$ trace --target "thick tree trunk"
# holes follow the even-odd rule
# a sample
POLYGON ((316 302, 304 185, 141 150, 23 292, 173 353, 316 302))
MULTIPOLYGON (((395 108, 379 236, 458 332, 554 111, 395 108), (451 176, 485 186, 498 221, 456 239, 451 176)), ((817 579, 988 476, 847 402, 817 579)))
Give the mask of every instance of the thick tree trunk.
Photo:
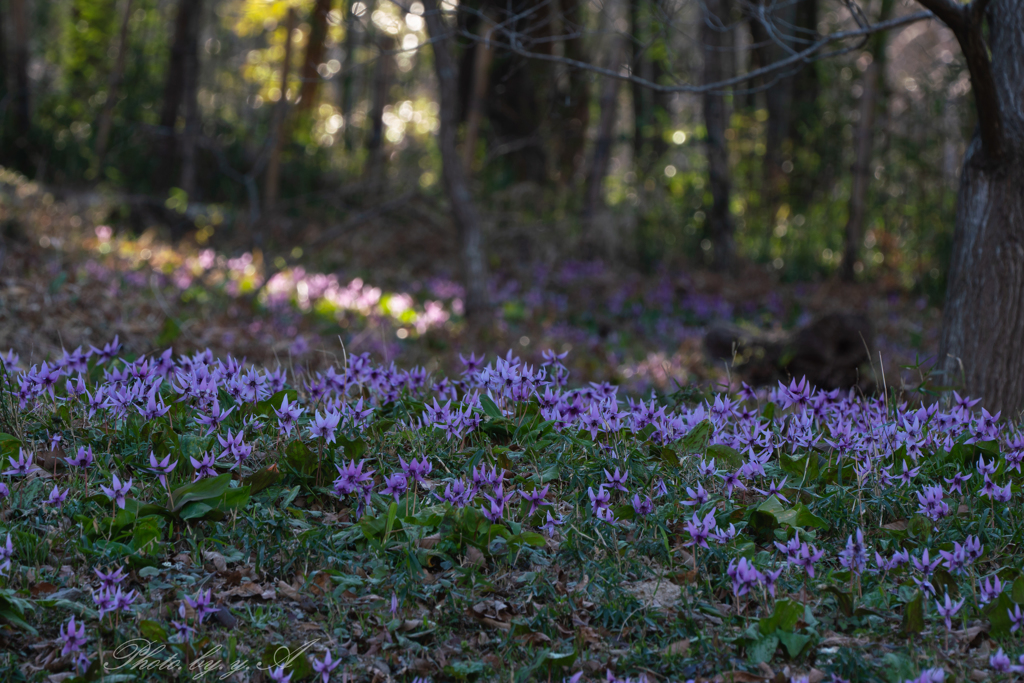
POLYGON ((328 32, 328 16, 331 10, 332 0, 315 0, 314 6, 310 18, 311 27, 305 54, 300 72, 300 76, 302 83, 296 108, 300 111, 308 111, 314 106, 321 79, 318 68, 323 61, 326 47, 326 40, 328 32))
POLYGON ((956 225, 941 338, 939 368, 945 372, 945 384, 959 386, 970 395, 983 399, 988 411, 1001 410, 1014 421, 1024 404, 1024 87, 1024 0, 993 0, 988 8, 988 34, 987 49, 978 21, 957 25, 955 14, 941 17, 955 31, 969 66, 979 114, 979 126, 967 150, 961 174, 956 225))
POLYGON ((119 94, 119 90, 123 77, 128 45, 129 25, 132 12, 132 0, 123 0, 121 22, 117 52, 114 64, 108 79, 107 96, 99 117, 95 150, 94 173, 99 178, 102 174, 112 125, 113 113, 119 94))
MULTIPOLYGON (((634 82, 631 89, 634 119, 634 158, 638 174, 647 175, 656 160, 668 149, 663 136, 663 124, 667 116, 668 95, 652 90, 634 82)), ((652 57, 654 44, 661 40, 653 35, 654 19, 649 16, 650 12, 644 5, 644 0, 628 0, 630 29, 633 39, 631 68, 636 75, 656 83, 663 75, 663 68, 659 60, 652 57)))
POLYGON ((450 48, 451 32, 442 15, 437 0, 423 0, 425 21, 431 41, 439 89, 440 125, 438 140, 442 161, 444 186, 461 242, 466 297, 465 310, 468 319, 477 320, 486 315, 488 304, 486 264, 484 258, 480 221, 470 190, 467 177, 456 147, 458 120, 458 73, 450 48))
POLYGON ((30 89, 28 72, 29 60, 29 24, 26 0, 9 0, 8 6, 11 20, 11 69, 12 73, 11 98, 12 143, 13 147, 11 160, 14 167, 23 172, 29 173, 31 165, 31 144, 32 136, 30 112, 30 89))
MULTIPOLYGON (((884 78, 885 33, 879 33, 872 37, 871 53, 872 61, 864 73, 856 137, 855 161, 852 170, 852 183, 848 217, 845 233, 845 247, 839 275, 844 281, 852 282, 856 274, 861 242, 863 238, 867 191, 872 175, 870 169, 875 138, 874 127, 880 81, 884 78)), ((890 18, 894 5, 894 0, 883 0, 878 22, 886 21, 890 18)))
MULTIPOLYGON (((712 205, 707 213, 707 232, 713 244, 713 266, 718 270, 727 270, 733 267, 735 258, 734 233, 734 224, 730 211, 731 182, 725 134, 728 124, 728 115, 724 95, 708 92, 703 95, 703 112, 707 134, 705 142, 709 177, 709 185, 713 200, 712 205)), ((729 44, 724 27, 728 26, 730 0, 706 0, 707 16, 703 17, 701 28, 704 64, 702 80, 706 83, 713 83, 729 78, 724 63, 726 54, 724 48, 729 44)))
POLYGON ((186 88, 190 66, 193 61, 198 62, 198 37, 202 0, 180 0, 176 17, 175 28, 165 80, 163 102, 159 122, 162 134, 158 149, 158 155, 161 160, 157 168, 156 183, 158 187, 166 187, 171 181, 178 149, 176 127, 179 111, 186 96, 186 88))

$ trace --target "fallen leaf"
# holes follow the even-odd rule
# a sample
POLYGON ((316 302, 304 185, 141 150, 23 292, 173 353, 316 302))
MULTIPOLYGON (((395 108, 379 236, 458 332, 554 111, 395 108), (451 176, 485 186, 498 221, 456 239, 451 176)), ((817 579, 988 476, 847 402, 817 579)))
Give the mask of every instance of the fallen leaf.
POLYGON ((903 531, 907 530, 908 526, 908 520, 899 520, 894 522, 889 523, 882 526, 883 529, 891 531, 903 531))
POLYGON ((478 549, 476 547, 470 546, 467 550, 465 557, 465 564, 472 566, 483 567, 486 561, 482 552, 478 549))
POLYGON ((297 602, 301 600, 301 596, 295 588, 282 580, 279 580, 277 587, 278 592, 282 594, 289 599, 297 602))
POLYGON ((661 650, 662 654, 667 655, 674 655, 681 656, 686 654, 690 647, 690 641, 687 639, 683 639, 672 643, 661 650))
POLYGON ((226 572, 227 568, 227 564, 223 555, 219 552, 207 550, 208 551, 203 551, 203 556, 204 560, 211 563, 218 572, 226 572))
POLYGON ((53 584, 45 581, 34 584, 30 588, 30 593, 33 598, 35 598, 53 593, 59 589, 53 584))

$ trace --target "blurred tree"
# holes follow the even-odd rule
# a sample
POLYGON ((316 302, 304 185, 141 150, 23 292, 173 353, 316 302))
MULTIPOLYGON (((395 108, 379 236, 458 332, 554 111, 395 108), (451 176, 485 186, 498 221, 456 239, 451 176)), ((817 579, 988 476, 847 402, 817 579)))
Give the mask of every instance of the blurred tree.
POLYGON ((12 81, 10 86, 11 128, 11 139, 10 165, 27 174, 31 174, 32 158, 31 160, 32 130, 30 111, 29 54, 29 22, 26 0, 8 0, 11 28, 10 35, 11 69, 12 81))
POLYGON ((389 89, 391 84, 394 59, 392 53, 395 47, 394 39, 389 35, 382 33, 376 37, 377 55, 372 86, 370 118, 370 131, 366 145, 367 157, 363 176, 368 184, 370 196, 378 196, 383 190, 385 152, 384 147, 385 138, 384 129, 384 110, 389 100, 389 89))
POLYGON ((356 72, 355 65, 355 56, 361 32, 357 30, 359 23, 358 18, 354 10, 355 0, 347 0, 345 13, 344 62, 344 74, 341 86, 341 99, 340 106, 342 119, 345 123, 344 136, 345 151, 352 151, 354 147, 354 127, 351 120, 354 104, 354 81, 356 72))
MULTIPOLYGON (((706 231, 712 243, 714 267, 719 270, 729 270, 734 264, 735 257, 734 234, 734 223, 730 208, 731 194, 731 181, 726 136, 729 118, 724 93, 709 90, 703 93, 703 113, 706 131, 706 149, 710 190, 712 201, 707 213, 706 231)), ((727 34, 730 30, 731 0, 705 0, 707 14, 703 15, 700 33, 704 59, 703 78, 705 84, 715 84, 729 79, 732 75, 727 70, 727 51, 729 44, 727 34)))
POLYGON ((487 278, 479 216, 470 191, 467 177, 456 147, 458 120, 458 69, 451 52, 451 32, 443 18, 437 0, 424 0, 424 18, 430 39, 434 58, 434 66, 439 86, 438 92, 440 124, 438 143, 442 160, 442 172, 445 191, 458 232, 462 254, 463 276, 466 293, 465 313, 472 322, 479 321, 487 315, 489 306, 487 288, 487 278))
POLYGON ((98 121, 95 149, 95 155, 92 176, 95 177, 102 172, 108 147, 113 117, 114 108, 118 100, 120 87, 123 80, 125 65, 129 44, 129 28, 132 11, 132 0, 121 0, 121 18, 116 57, 108 79, 106 97, 98 121))
POLYGON ((158 154, 161 160, 157 167, 157 177, 155 183, 158 188, 165 188, 170 185, 179 152, 177 125, 180 110, 184 102, 186 117, 197 115, 192 104, 197 93, 199 69, 198 40, 203 0, 179 0, 174 30, 164 85, 163 103, 159 119, 160 135, 158 154))
POLYGON ((308 111, 314 106, 320 83, 322 79, 319 70, 324 60, 328 30, 328 18, 331 11, 331 0, 315 0, 310 16, 310 31, 300 73, 302 83, 297 104, 297 110, 303 112, 308 111))
MULTIPOLYGON (((865 71, 862 81, 861 97, 855 141, 855 159, 852 170, 852 182, 848 218, 845 230, 845 244, 839 277, 848 282, 854 281, 864 230, 864 220, 867 213, 866 196, 872 173, 871 164, 875 138, 874 128, 880 82, 884 77, 886 33, 880 32, 871 37, 869 53, 872 60, 865 71)), ((890 18, 895 4, 894 0, 882 0, 878 19, 883 22, 890 18)))
MULTIPOLYGON (((663 155, 667 148, 663 131, 668 118, 668 94, 645 87, 637 81, 632 81, 632 97, 634 128, 633 137, 633 155, 640 175, 646 174, 657 159, 663 155)), ((633 73, 653 83, 660 83, 664 74, 665 39, 659 18, 651 0, 628 0, 632 57, 630 66, 633 73)))
POLYGON ((485 10, 481 15, 480 35, 484 39, 476 44, 472 64, 473 74, 472 87, 468 97, 465 138, 463 144, 463 161, 467 174, 472 175, 479 133, 486 107, 487 93, 494 53, 494 47, 487 38, 487 33, 493 25, 485 10))
MULTIPOLYGON (((557 142, 558 158, 558 179, 564 185, 570 185, 582 165, 590 112, 590 95, 586 72, 574 67, 569 67, 565 77, 566 87, 557 93, 553 119, 549 124, 552 130, 558 132, 551 137, 557 142)), ((588 58, 583 38, 586 28, 586 17, 582 0, 559 0, 560 17, 565 57, 570 60, 585 62, 588 58)))
POLYGON ((283 27, 285 32, 284 52, 280 68, 280 95, 274 109, 271 134, 271 145, 264 186, 264 213, 271 214, 275 210, 279 194, 280 178, 281 153, 288 136, 287 120, 288 116, 288 84, 292 60, 293 40, 297 19, 294 7, 288 7, 287 17, 283 27))

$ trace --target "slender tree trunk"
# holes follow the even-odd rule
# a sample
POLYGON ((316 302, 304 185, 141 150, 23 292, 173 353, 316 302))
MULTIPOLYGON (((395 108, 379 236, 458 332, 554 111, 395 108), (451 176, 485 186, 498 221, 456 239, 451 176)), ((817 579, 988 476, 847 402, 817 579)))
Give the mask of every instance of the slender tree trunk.
MULTIPOLYGON (((608 172, 615 135, 615 128, 618 118, 619 95, 621 80, 613 78, 605 78, 600 81, 599 105, 600 111, 595 142, 591 152, 584 185, 584 201, 581 213, 581 221, 585 244, 593 245, 600 239, 595 233, 595 218, 604 207, 603 194, 604 182, 608 172)), ((602 66, 609 69, 619 70, 623 56, 623 39, 614 29, 616 14, 611 6, 606 5, 605 10, 601 17, 601 32, 609 37, 599 46, 603 55, 602 66)))
POLYGON ((979 124, 967 150, 961 174, 956 225, 941 336, 938 367, 945 372, 945 384, 959 386, 971 396, 982 398, 988 411, 1000 410, 1015 423, 1024 404, 1024 87, 1024 0, 992 0, 988 7, 988 41, 982 32, 981 17, 972 17, 958 7, 957 14, 932 2, 921 2, 945 20, 957 36, 971 74, 979 124))
POLYGON ((197 141, 201 127, 200 114, 198 104, 198 88, 200 71, 198 53, 198 49, 189 53, 189 57, 186 61, 186 73, 184 82, 183 105, 183 110, 185 125, 181 141, 181 168, 180 187, 184 190, 190 201, 194 201, 197 195, 196 178, 196 161, 197 141))
POLYGON ((202 0, 179 0, 174 33, 165 81, 162 107, 159 122, 161 129, 161 139, 157 146, 160 159, 157 169, 157 187, 166 187, 171 181, 178 146, 176 129, 179 110, 186 96, 186 84, 191 60, 197 60, 199 20, 202 8, 202 0))
POLYGON ((314 6, 310 18, 311 27, 300 75, 302 83, 296 108, 299 112, 308 111, 314 106, 321 79, 318 68, 323 61, 326 47, 326 40, 328 32, 328 16, 331 10, 331 0, 315 0, 314 6))
MULTIPOLYGON (((590 101, 587 74, 579 69, 571 68, 567 74, 568 86, 563 97, 559 97, 559 113, 560 123, 556 139, 559 143, 558 174, 560 181, 565 185, 572 184, 578 170, 582 166, 590 108, 590 101)), ((583 0, 560 0, 564 34, 570 35, 585 32, 585 20, 583 0)), ((564 53, 567 58, 582 62, 588 61, 583 37, 568 37, 564 42, 564 53)), ((609 7, 605 6, 604 11, 610 11, 609 7)))
POLYGON ((470 191, 468 180, 456 147, 458 120, 458 74, 450 46, 450 30, 441 14, 437 0, 422 0, 425 7, 424 17, 433 48, 434 62, 439 88, 440 126, 438 140, 442 161, 444 186, 462 246, 462 256, 466 294, 465 309, 467 317, 472 320, 479 320, 488 313, 487 277, 479 216, 470 191))
MULTIPOLYGON (((880 80, 884 78, 885 32, 873 35, 870 53, 873 59, 864 73, 858 123, 855 139, 855 160, 852 170, 852 184, 848 220, 845 231, 845 247, 839 275, 848 283, 854 280, 864 229, 867 190, 871 179, 871 164, 875 138, 874 130, 880 80)), ((891 16, 895 0, 883 0, 878 22, 887 21, 891 16)))
MULTIPOLYGON (((735 259, 734 224, 730 211, 731 182, 725 133, 728 126, 728 115, 724 95, 707 91, 703 96, 703 111, 707 135, 705 139, 712 204, 707 214, 707 231, 713 246, 713 265, 716 270, 727 270, 733 267, 735 259)), ((726 55, 725 50, 729 43, 725 27, 729 26, 730 0, 705 0, 708 15, 703 18, 701 33, 704 60, 703 79, 704 83, 714 83, 729 77, 724 64, 726 55)))
POLYGON ((356 28, 359 19, 353 12, 354 0, 348 0, 346 10, 346 29, 344 47, 344 75, 342 80, 341 97, 341 114, 343 118, 345 128, 344 133, 344 142, 346 151, 352 151, 354 147, 353 127, 350 119, 354 103, 354 90, 353 83, 355 75, 355 51, 358 45, 359 34, 356 28))
POLYGON ((23 172, 28 173, 31 167, 32 131, 30 112, 30 88, 28 72, 29 60, 29 24, 26 0, 9 0, 8 6, 11 20, 11 67, 12 75, 11 102, 12 140, 13 146, 12 161, 14 166, 23 172))
POLYGON ((109 142, 114 110, 119 96, 119 90, 123 77, 128 46, 129 28, 132 11, 132 0, 123 0, 121 22, 117 52, 114 64, 108 79, 107 96, 100 114, 95 149, 94 173, 97 177, 102 173, 109 142))
POLYGON ((384 109, 388 102, 394 60, 391 54, 394 48, 394 38, 382 33, 378 38, 378 57, 374 73, 370 119, 371 128, 367 144, 367 161, 364 175, 369 182, 371 195, 377 195, 383 190, 384 160, 384 109))
POLYGON ((292 37, 296 23, 296 16, 294 8, 289 8, 285 25, 286 33, 284 47, 284 54, 281 68, 280 97, 276 104, 273 116, 272 129, 272 144, 265 177, 264 198, 264 214, 270 214, 275 210, 279 191, 281 153, 287 128, 286 122, 288 110, 287 92, 290 73, 293 41, 292 37))
MULTIPOLYGON (((468 177, 472 175, 476 149, 480 126, 485 110, 490 70, 494 54, 494 46, 488 42, 481 41, 476 44, 473 62, 473 78, 466 121, 466 130, 463 146, 463 163, 468 177)), ((479 36, 485 37, 488 30, 493 24, 485 14, 485 21, 481 24, 479 36)))
MULTIPOLYGON (((639 175, 644 175, 650 171, 652 165, 667 150, 662 131, 662 121, 666 116, 667 96, 634 82, 631 89, 634 120, 634 161, 639 175)), ((644 8, 644 0, 627 0, 629 9, 629 22, 632 39, 632 55, 631 68, 636 75, 657 83, 663 74, 663 68, 659 60, 652 57, 655 45, 660 39, 654 39, 654 20, 644 8)))
MULTIPOLYGON (((3 6, 0 6, 0 123, 4 120, 9 104, 8 72, 6 23, 6 18, 3 6)), ((2 150, 3 140, 0 135, 0 150, 2 150)))

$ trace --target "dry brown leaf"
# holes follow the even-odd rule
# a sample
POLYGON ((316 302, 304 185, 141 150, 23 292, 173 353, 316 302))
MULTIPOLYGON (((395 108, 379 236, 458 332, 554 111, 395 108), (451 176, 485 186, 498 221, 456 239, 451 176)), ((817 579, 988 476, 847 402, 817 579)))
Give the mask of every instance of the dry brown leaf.
POLYGON ((749 673, 744 671, 735 670, 727 672, 718 675, 714 680, 723 683, 759 683, 765 680, 765 677, 749 673))
POLYGON ((506 622, 498 621, 494 619, 487 617, 483 617, 480 621, 485 625, 490 627, 504 631, 509 631, 511 628, 511 624, 506 622))
POLYGON ((690 641, 687 639, 683 639, 672 643, 662 649, 662 654, 669 655, 675 655, 680 656, 684 655, 689 651, 690 645, 690 641))
POLYGON ((55 585, 49 582, 43 581, 30 586, 30 593, 33 598, 37 598, 41 596, 56 592, 58 589, 55 585))
POLYGON ((427 549, 432 549, 441 540, 441 536, 438 534, 428 536, 421 538, 417 540, 417 547, 427 549))
POLYGON ((224 557, 221 553, 214 551, 209 550, 203 551, 202 555, 205 561, 210 562, 218 572, 226 572, 227 568, 227 564, 224 557))
POLYGON ((483 567, 486 562, 484 555, 480 550, 472 546, 467 549, 464 565, 483 567))
POLYGON ((880 528, 891 531, 905 531, 908 527, 908 520, 899 520, 884 525, 880 528))
POLYGON ((313 578, 310 584, 310 591, 316 596, 320 596, 328 594, 333 587, 333 583, 329 575, 323 572, 318 572, 313 578))
POLYGON ((297 602, 301 600, 301 597, 298 591, 292 586, 282 580, 278 581, 277 589, 278 593, 282 594, 289 599, 297 602))
POLYGON ((219 594, 217 598, 236 597, 245 598, 259 596, 264 593, 264 589, 258 584, 254 582, 246 582, 230 589, 219 594))

